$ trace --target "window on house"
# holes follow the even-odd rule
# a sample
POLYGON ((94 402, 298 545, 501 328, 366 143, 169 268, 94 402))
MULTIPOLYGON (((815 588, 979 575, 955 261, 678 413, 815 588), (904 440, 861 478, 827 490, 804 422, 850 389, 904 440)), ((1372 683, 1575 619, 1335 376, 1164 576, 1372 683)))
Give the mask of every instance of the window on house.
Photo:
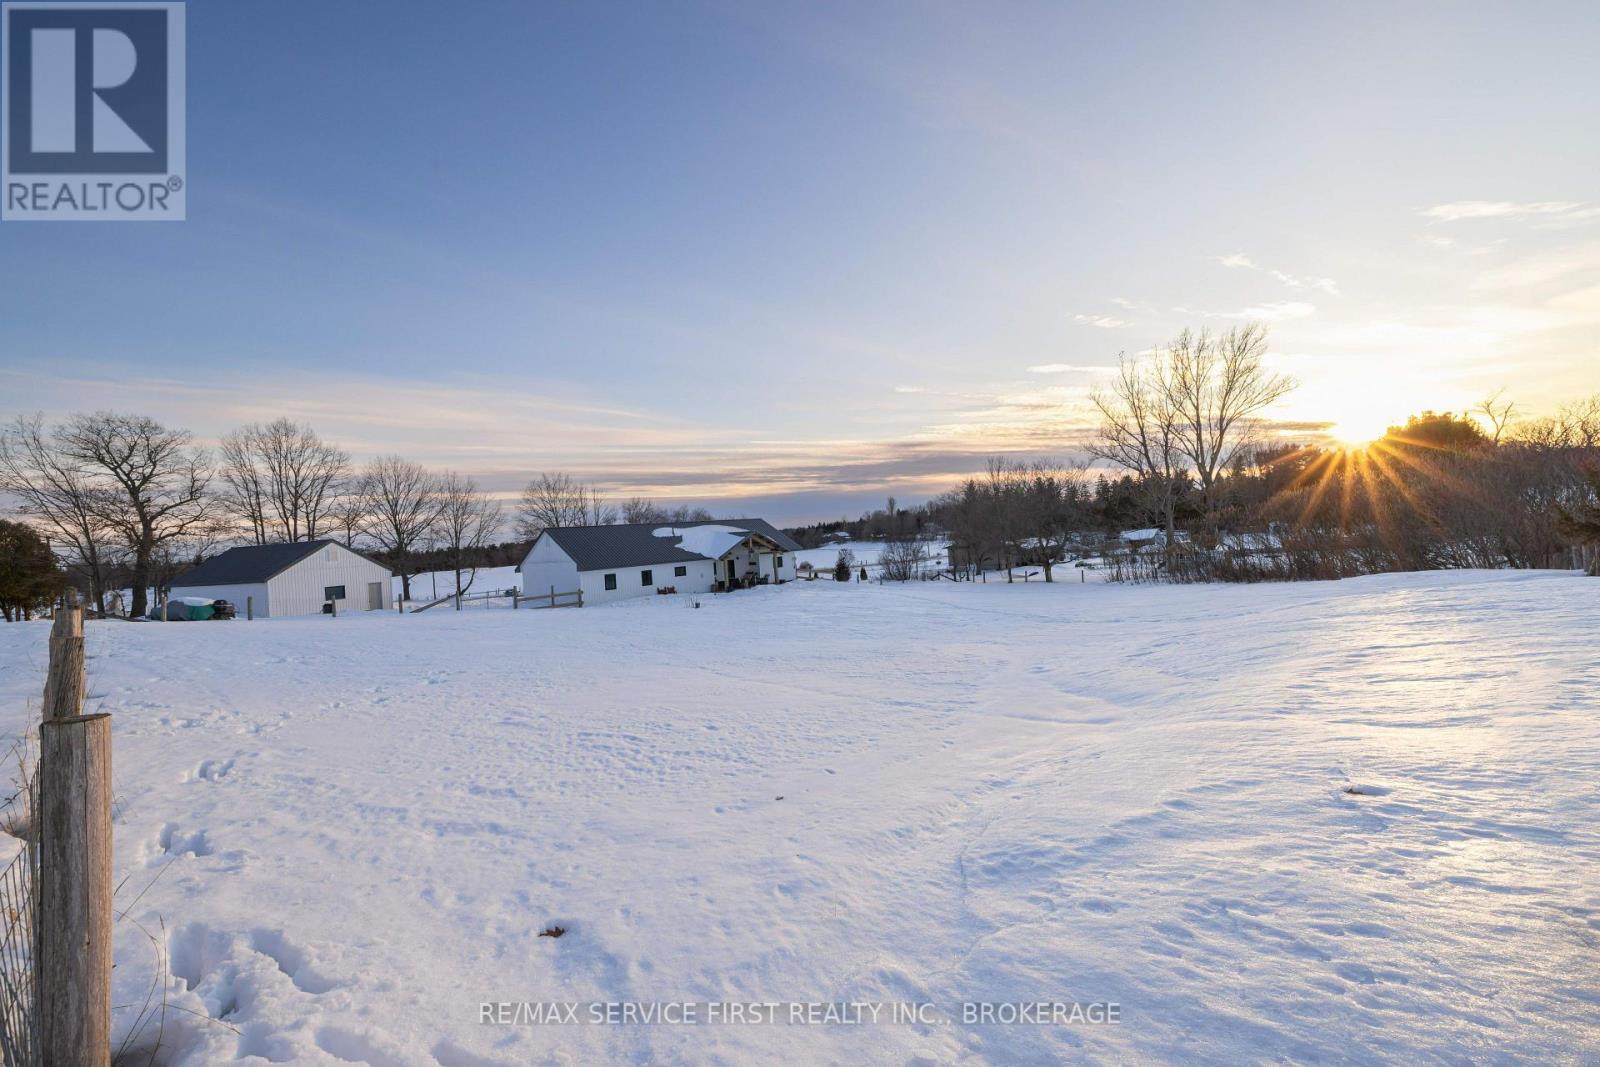
POLYGON ((679 565, 674 568, 674 577, 687 577, 687 567, 684 565, 679 565))
POLYGON ((783 565, 783 557, 780 555, 775 557, 775 569, 781 569, 783 565))
POLYGON ((641 573, 641 585, 648 586, 653 584, 653 570, 643 570, 641 573))
POLYGON ((339 600, 346 598, 346 590, 344 585, 325 587, 324 592, 324 601, 339 600))
POLYGON ((604 574, 604 590, 611 591, 617 589, 617 575, 613 573, 604 574))

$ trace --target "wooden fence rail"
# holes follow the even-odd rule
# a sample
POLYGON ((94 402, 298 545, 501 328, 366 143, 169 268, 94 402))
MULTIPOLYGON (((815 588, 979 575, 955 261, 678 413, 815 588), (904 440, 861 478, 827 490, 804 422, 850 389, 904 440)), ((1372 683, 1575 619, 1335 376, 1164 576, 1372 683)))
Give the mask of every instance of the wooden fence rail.
POLYGON ((544 609, 562 607, 583 607, 583 594, 581 589, 569 591, 558 591, 551 585, 548 593, 538 594, 521 594, 513 596, 513 609, 520 608, 522 601, 547 601, 547 603, 531 605, 537 609, 544 609), (569 603, 560 603, 561 598, 571 598, 569 603))

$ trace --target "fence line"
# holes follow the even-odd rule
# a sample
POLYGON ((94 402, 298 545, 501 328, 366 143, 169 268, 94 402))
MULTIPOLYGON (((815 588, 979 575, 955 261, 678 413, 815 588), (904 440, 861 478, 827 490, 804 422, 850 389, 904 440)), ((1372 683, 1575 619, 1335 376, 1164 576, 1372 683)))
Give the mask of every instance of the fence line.
POLYGON ((536 609, 541 610, 560 607, 583 607, 583 594, 581 588, 570 591, 558 591, 552 585, 548 593, 536 594, 517 594, 512 597, 513 609, 518 609, 523 601, 549 601, 543 605, 532 605, 536 609), (560 598, 572 598, 571 603, 560 603, 560 598))
POLYGON ((0 920, 4 920, 0 938, 0 1062, 6 1067, 37 1067, 40 1061, 35 963, 37 955, 36 920, 39 854, 36 823, 29 825, 37 809, 37 780, 26 758, 18 758, 24 782, 7 805, 3 818, 7 832, 22 838, 24 847, 0 873, 0 920))

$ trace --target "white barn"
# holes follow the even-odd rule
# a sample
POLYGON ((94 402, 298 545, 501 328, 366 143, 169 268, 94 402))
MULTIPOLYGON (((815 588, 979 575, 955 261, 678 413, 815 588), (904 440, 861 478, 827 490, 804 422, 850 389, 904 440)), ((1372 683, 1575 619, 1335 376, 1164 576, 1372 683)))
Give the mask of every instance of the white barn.
POLYGON ((646 523, 545 529, 534 541, 518 568, 524 596, 581 589, 585 606, 657 592, 669 587, 680 593, 705 593, 762 584, 776 584, 794 580, 799 544, 761 519, 725 519, 684 523, 646 523))
POLYGON ((320 613, 328 600, 336 602, 339 611, 381 610, 388 604, 392 576, 388 569, 332 540, 232 547, 176 578, 171 587, 171 596, 228 600, 243 618, 248 601, 253 599, 253 614, 258 617, 280 617, 320 613))

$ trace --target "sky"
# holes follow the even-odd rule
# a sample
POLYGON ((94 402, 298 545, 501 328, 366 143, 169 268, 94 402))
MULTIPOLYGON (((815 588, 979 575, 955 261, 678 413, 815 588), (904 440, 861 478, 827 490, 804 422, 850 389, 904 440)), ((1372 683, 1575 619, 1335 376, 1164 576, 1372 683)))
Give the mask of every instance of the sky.
POLYGON ((188 6, 188 220, 180 223, 0 224, 0 414, 110 409, 148 413, 210 442, 241 423, 289 415, 364 458, 393 451, 511 493, 536 471, 569 470, 619 497, 642 495, 795 524, 938 493, 994 455, 1074 457, 1093 424, 1086 397, 1123 353, 1136 358, 1186 328, 1268 323, 1271 363, 1302 383, 1271 415, 1270 433, 1371 435, 1421 409, 1462 410, 1500 386, 1530 415, 1600 389, 1600 15, 1592 4, 604 4, 191 0, 188 6))

